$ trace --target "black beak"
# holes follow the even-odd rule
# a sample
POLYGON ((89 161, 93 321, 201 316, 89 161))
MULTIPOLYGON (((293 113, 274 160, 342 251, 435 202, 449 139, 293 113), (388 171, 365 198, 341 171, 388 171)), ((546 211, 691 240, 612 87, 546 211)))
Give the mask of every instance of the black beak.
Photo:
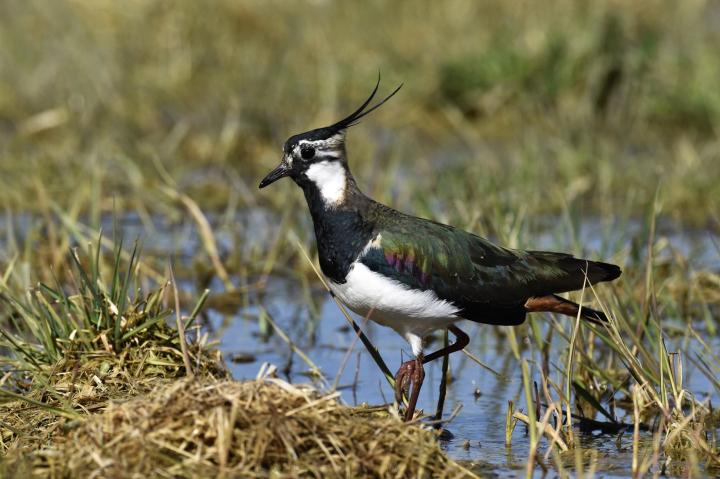
POLYGON ((287 167, 283 161, 282 163, 267 175, 259 184, 259 188, 263 188, 288 175, 289 171, 287 167))

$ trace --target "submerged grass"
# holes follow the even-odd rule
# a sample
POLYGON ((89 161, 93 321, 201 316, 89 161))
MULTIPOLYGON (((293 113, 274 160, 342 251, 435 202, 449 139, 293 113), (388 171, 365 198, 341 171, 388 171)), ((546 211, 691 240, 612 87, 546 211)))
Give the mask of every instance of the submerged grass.
MULTIPOLYGON (((532 431, 536 430, 545 435, 548 442, 545 461, 551 456, 559 471, 568 463, 578 469, 574 456, 567 457, 566 450, 580 448, 576 427, 583 432, 600 431, 604 434, 619 436, 629 432, 633 438, 633 456, 632 473, 634 477, 642 477, 649 472, 683 476, 689 469, 703 470, 707 474, 720 471, 720 445, 718 438, 720 423, 711 403, 684 387, 683 352, 669 352, 665 346, 666 336, 654 321, 648 327, 648 340, 637 338, 624 318, 612 316, 607 327, 580 334, 579 341, 595 350, 580 355, 571 372, 559 369, 560 377, 572 381, 573 391, 569 397, 561 382, 551 379, 558 374, 538 372, 534 398, 531 392, 531 374, 523 362, 523 375, 529 414, 508 410, 508 428, 512 417, 525 422, 532 431), (620 361, 616 366, 608 368, 608 355, 620 361), (641 438, 641 433, 650 433, 652 439, 641 438), (628 422, 621 421, 617 415, 628 417, 628 422), (538 416, 541 410, 545 411, 541 420, 538 416)), ((708 349, 696 353, 709 358, 714 354, 708 349)), ((717 373, 706 372, 709 381, 717 381, 717 373)))
MULTIPOLYGON (((718 394, 717 354, 691 326, 685 333, 685 339, 675 344, 687 344, 690 338, 699 339, 693 346, 674 351, 668 350, 669 334, 663 327, 654 296, 653 273, 646 278, 646 293, 652 304, 644 317, 638 314, 638 306, 630 302, 617 304, 617 294, 614 301, 591 288, 591 292, 611 320, 601 327, 578 327, 565 321, 553 321, 545 337, 531 334, 533 346, 523 354, 535 362, 536 372, 530 373, 524 358, 522 374, 528 412, 514 411, 512 402, 508 409, 507 421, 508 439, 514 426, 513 419, 526 423, 531 433, 531 460, 546 469, 545 461, 551 459, 556 469, 566 478, 565 466, 571 465, 577 472, 583 469, 579 458, 566 451, 580 448, 578 431, 588 433, 594 432, 617 437, 618 444, 624 434, 633 434, 631 476, 642 477, 648 473, 682 476, 692 471, 691 475, 713 474, 720 470, 720 422, 710 399, 696 394, 686 386, 687 376, 683 365, 689 360, 708 366, 698 370, 718 394), (546 356, 543 345, 557 333, 570 343, 564 368, 546 356), (547 438, 547 448, 543 458, 535 456, 536 430, 547 438), (534 377, 534 393, 531 385, 534 377)), ((527 477, 531 477, 534 467, 528 466, 527 477)), ((511 337, 517 351, 519 347, 513 333, 511 337)))

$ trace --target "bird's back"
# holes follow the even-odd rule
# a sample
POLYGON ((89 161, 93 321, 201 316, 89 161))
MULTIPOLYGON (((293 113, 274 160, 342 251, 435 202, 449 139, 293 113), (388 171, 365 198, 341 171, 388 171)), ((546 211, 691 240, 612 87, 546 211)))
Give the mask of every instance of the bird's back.
POLYGON ((359 261, 373 271, 400 282, 413 289, 434 291, 440 299, 450 301, 462 308, 466 316, 494 314, 519 310, 528 298, 581 289, 584 285, 613 280, 621 274, 620 268, 611 264, 575 258, 570 254, 540 251, 523 251, 504 248, 476 235, 451 226, 397 212, 377 203, 370 216, 374 218, 374 241, 359 261))

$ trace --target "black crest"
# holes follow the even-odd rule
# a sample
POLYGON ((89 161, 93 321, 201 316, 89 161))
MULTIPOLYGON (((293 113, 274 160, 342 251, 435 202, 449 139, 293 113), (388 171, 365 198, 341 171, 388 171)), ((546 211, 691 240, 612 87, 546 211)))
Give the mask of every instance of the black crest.
POLYGON ((403 85, 402 83, 390 94, 370 109, 365 110, 372 100, 377 92, 380 82, 380 75, 378 75, 378 80, 373 90, 367 100, 355 111, 345 118, 326 128, 335 132, 343 130, 358 123, 360 119, 367 115, 381 106, 396 94, 401 89, 403 85))
POLYGON ((358 123, 360 119, 367 115, 381 106, 396 94, 402 87, 402 83, 390 94, 371 108, 366 109, 377 93, 380 83, 380 75, 378 75, 378 80, 372 92, 365 102, 355 111, 346 117, 330 126, 316 129, 290 137, 285 144, 285 150, 287 154, 300 140, 310 140, 310 141, 327 139, 348 128, 358 123))

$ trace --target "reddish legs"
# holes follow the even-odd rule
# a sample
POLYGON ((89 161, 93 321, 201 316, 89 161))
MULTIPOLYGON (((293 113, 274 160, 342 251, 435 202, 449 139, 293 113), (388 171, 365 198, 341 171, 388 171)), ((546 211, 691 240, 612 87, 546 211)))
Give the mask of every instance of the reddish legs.
POLYGON ((454 334, 456 338, 455 342, 447 347, 434 352, 426 356, 419 356, 415 359, 406 362, 401 365, 395 377, 395 397, 399 404, 402 400, 403 394, 408 396, 408 406, 405 412, 405 421, 411 420, 414 414, 419 394, 425 375, 423 365, 429 362, 444 356, 463 349, 469 342, 469 337, 461 330, 452 324, 448 330, 454 334))

